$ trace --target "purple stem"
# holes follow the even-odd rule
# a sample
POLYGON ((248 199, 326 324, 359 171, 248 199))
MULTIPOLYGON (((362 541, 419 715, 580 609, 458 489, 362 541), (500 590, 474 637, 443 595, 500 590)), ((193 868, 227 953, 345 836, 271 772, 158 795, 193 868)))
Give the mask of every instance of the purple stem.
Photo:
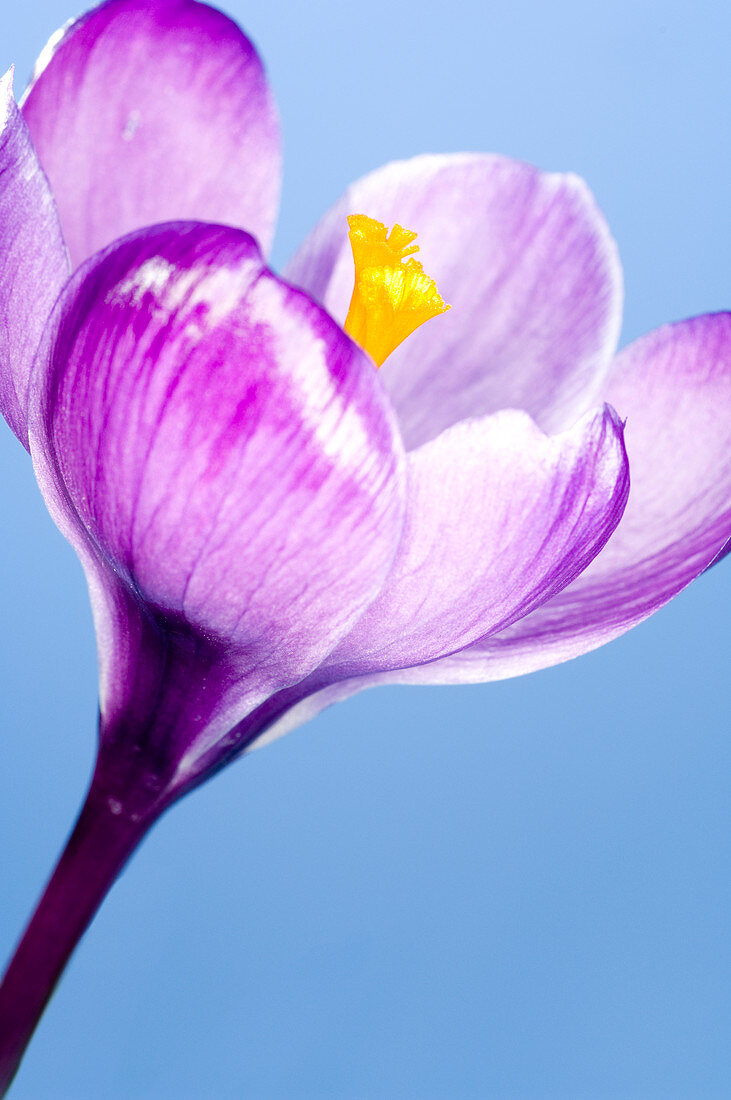
POLYGON ((119 802, 103 793, 93 783, 70 838, 0 985, 0 1098, 6 1094, 37 1024, 72 953, 114 881, 158 814, 129 815, 119 802))

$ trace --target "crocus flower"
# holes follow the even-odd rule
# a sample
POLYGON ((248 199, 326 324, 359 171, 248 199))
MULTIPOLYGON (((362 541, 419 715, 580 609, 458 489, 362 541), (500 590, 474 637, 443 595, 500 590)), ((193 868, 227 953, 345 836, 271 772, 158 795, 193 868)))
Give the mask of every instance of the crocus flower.
POLYGON ((0 408, 32 460, 48 508, 85 568, 97 630, 100 671, 99 755, 91 789, 73 835, 0 988, 0 1086, 9 1082, 55 981, 113 879, 151 824, 172 802, 241 752, 283 732, 338 698, 383 681, 464 682, 512 676, 576 656, 619 635, 661 606, 720 555, 731 531, 731 315, 701 317, 656 331, 615 356, 623 293, 615 245, 584 183, 496 156, 429 156, 389 165, 353 185, 306 240, 281 279, 265 266, 279 192, 279 139, 275 109, 255 49, 226 16, 192 0, 110 0, 53 37, 19 111, 8 74, 0 86, 0 408), (418 229, 426 272, 413 260, 413 232, 418 229))

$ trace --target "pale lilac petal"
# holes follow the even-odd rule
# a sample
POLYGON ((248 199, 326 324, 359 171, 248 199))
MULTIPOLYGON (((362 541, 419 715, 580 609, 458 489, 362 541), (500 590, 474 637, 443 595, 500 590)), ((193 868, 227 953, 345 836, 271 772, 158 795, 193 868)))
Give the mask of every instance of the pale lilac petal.
POLYGON ((663 327, 634 343, 618 355, 606 395, 627 418, 626 436, 632 483, 626 513, 606 547, 582 575, 557 596, 507 630, 434 662, 396 671, 366 675, 323 686, 316 673, 290 699, 276 712, 265 733, 252 741, 252 747, 263 746, 316 716, 322 709, 366 688, 389 683, 440 684, 490 681, 527 673, 577 656, 615 638, 657 610, 728 549, 731 536, 731 314, 717 314, 663 327))
POLYGON ((0 410, 18 439, 27 447, 27 401, 29 377, 35 354, 46 320, 69 273, 68 259, 48 183, 38 163, 26 126, 14 100, 11 71, 0 79, 0 318, 0 410))
POLYGON ((622 279, 615 245, 586 185, 576 176, 541 173, 531 166, 498 156, 466 155, 425 156, 389 165, 353 184, 313 231, 287 269, 287 277, 310 292, 341 322, 345 319, 353 284, 353 263, 348 241, 346 214, 363 213, 389 224, 397 222, 419 233, 420 259, 453 309, 425 325, 398 348, 381 369, 396 410, 408 450, 469 416, 484 415, 510 407, 525 409, 546 432, 562 431, 594 405, 616 347, 621 317, 622 279))
POLYGON ((302 696, 302 692, 308 690, 306 681, 299 694, 295 688, 286 694, 285 705, 277 709, 274 717, 269 721, 252 723, 254 731, 250 737, 246 737, 246 751, 263 748, 315 718, 324 710, 338 702, 342 702, 366 688, 388 683, 398 679, 400 673, 377 673, 372 675, 353 678, 331 684, 323 688, 317 688, 314 683, 317 674, 310 678, 312 682, 311 692, 302 696))
POLYGON ((631 492, 624 518, 604 551, 579 579, 558 596, 502 634, 426 668, 410 670, 398 679, 411 682, 454 682, 496 680, 546 667, 587 652, 617 637, 663 606, 718 557, 731 536, 731 313, 700 317, 656 330, 627 347, 617 358, 605 396, 627 420, 626 439, 631 471, 631 492))
POLYGON ((31 447, 39 480, 52 516, 76 548, 87 570, 98 627, 105 729, 152 705, 156 730, 168 719, 167 739, 196 738, 196 752, 269 695, 308 674, 348 632, 378 592, 392 563, 402 524, 402 455, 392 412, 371 362, 315 303, 268 272, 251 237, 233 229, 194 225, 161 226, 132 236, 89 262, 68 285, 47 338, 49 369, 31 420, 31 447), (174 668, 158 668, 146 620, 174 645, 174 668), (155 676, 165 704, 155 697, 155 676))
POLYGON ((630 483, 621 426, 611 408, 589 415, 568 433, 552 438, 543 434, 524 412, 510 411, 458 424, 408 456, 407 507, 402 538, 392 571, 380 595, 321 669, 332 679, 420 664, 457 650, 518 620, 563 588, 581 573, 604 545, 621 518, 630 483))
POLYGON ((153 223, 186 218, 240 226, 256 236, 265 250, 271 242, 278 205, 280 182, 280 137, 276 111, 257 52, 235 24, 218 11, 192 0, 109 0, 55 35, 42 55, 23 108, 39 158, 50 180, 74 265, 128 232, 153 223))

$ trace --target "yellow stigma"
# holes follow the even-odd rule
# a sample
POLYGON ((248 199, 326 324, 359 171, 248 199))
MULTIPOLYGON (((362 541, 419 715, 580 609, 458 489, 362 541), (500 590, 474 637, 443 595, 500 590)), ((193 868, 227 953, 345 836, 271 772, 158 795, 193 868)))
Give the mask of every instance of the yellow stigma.
POLYGON ((443 300, 433 279, 424 273, 422 265, 411 257, 420 247, 414 244, 417 234, 397 224, 389 232, 384 224, 364 215, 352 215, 347 218, 355 268, 355 284, 344 330, 369 353, 379 367, 400 343, 426 321, 451 308, 443 300))

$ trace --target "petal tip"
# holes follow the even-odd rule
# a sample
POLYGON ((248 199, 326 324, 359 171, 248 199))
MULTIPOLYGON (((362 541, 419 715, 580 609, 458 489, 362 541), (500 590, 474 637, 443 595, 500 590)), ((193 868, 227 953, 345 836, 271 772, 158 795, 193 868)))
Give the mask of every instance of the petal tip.
POLYGON ((43 50, 21 105, 36 150, 53 189, 65 235, 75 265, 134 228, 180 219, 242 226, 252 231, 269 248, 278 206, 281 151, 277 114, 261 60, 251 42, 229 16, 195 0, 108 0, 57 31, 43 50), (76 152, 68 158, 69 141, 76 152))
POLYGON ((627 419, 626 417, 622 417, 610 403, 605 402, 602 407, 597 416, 609 421, 612 425, 616 433, 619 437, 623 437, 627 419))
POLYGON ((0 124, 4 127, 9 119, 14 101, 14 65, 11 65, 9 69, 0 78, 0 124))

